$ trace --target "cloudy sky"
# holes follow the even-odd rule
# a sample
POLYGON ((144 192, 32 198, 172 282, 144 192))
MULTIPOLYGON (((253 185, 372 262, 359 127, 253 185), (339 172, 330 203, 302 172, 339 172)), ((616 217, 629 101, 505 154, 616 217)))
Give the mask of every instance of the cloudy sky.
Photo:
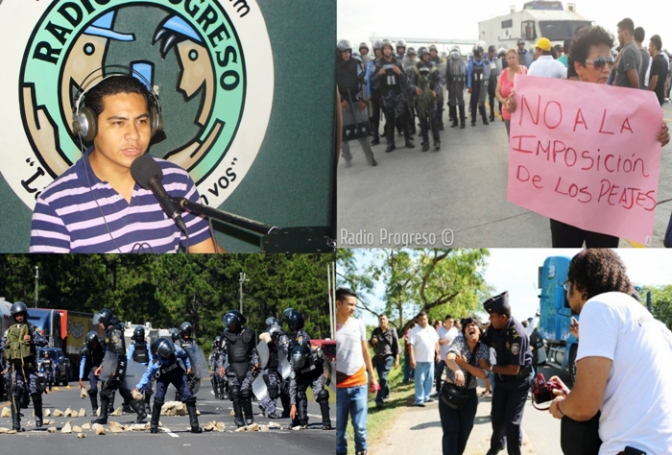
MULTIPOLYGON (((508 13, 510 5, 515 5, 516 10, 521 10, 524 2, 519 0, 482 0, 474 1, 418 0, 411 2, 403 0, 338 0, 337 25, 337 39, 350 39, 355 47, 362 41, 370 42, 370 36, 398 36, 422 38, 463 39, 475 40, 478 36, 478 22, 490 19, 508 13)), ((616 24, 625 17, 631 18, 637 26, 643 27, 646 33, 644 45, 647 46, 649 37, 655 34, 662 36, 663 48, 672 49, 672 27, 669 22, 672 17, 672 2, 657 0, 638 0, 634 2, 607 2, 603 0, 576 0, 572 2, 563 2, 566 8, 567 3, 574 3, 579 14, 612 32, 615 38, 617 28, 616 24)))
MULTIPOLYGON (((494 288, 494 295, 509 290, 510 301, 514 318, 523 319, 534 316, 539 304, 537 283, 538 275, 538 267, 542 266, 545 258, 556 255, 570 258, 581 250, 523 249, 491 249, 484 275, 486 282, 494 288)), ((665 249, 619 249, 617 252, 626 266, 628 275, 635 286, 659 286, 672 284, 672 278, 669 272, 672 268, 672 256, 665 249)), ((382 298, 385 286, 379 282, 375 289, 376 296, 367 299, 374 308, 383 308, 382 298)), ((369 325, 377 325, 377 319, 368 312, 362 311, 363 320, 369 325)), ((364 261, 370 260, 373 256, 369 250, 358 250, 358 256, 364 261)), ((485 312, 481 314, 483 320, 487 319, 485 312)))

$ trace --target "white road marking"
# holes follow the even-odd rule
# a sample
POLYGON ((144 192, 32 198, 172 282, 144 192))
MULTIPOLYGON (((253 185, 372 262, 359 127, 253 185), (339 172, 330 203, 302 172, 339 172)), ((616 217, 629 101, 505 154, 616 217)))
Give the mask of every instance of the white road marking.
POLYGON ((171 432, 171 430, 165 427, 161 427, 166 433, 172 437, 177 438, 179 438, 180 437, 176 434, 171 432))

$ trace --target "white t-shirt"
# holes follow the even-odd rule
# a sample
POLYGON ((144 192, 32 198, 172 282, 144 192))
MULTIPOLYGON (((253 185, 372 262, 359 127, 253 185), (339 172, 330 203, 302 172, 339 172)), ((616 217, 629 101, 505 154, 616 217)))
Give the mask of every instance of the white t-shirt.
POLYGON ((560 62, 559 62, 549 55, 542 55, 530 65, 527 75, 532 76, 567 79, 567 68, 560 62))
POLYGON ((364 360, 362 352, 362 341, 366 341, 366 328, 362 321, 356 319, 351 317, 345 325, 337 327, 336 338, 336 370, 347 375, 352 375, 361 369, 364 364, 364 360))
POLYGON ((577 361, 585 357, 596 356, 611 359, 613 363, 608 379, 601 409, 599 433, 603 442, 598 455, 613 455, 623 450, 628 444, 651 455, 672 455, 672 388, 669 383, 672 376, 672 346, 668 330, 661 324, 636 300, 624 293, 610 292, 593 297, 585 305, 580 314, 579 342, 577 361))
POLYGON ((443 325, 439 327, 438 332, 439 341, 444 340, 448 340, 448 343, 441 345, 440 343, 439 347, 441 360, 445 360, 447 354, 451 344, 456 337, 458 336, 459 332, 455 326, 451 327, 451 329, 446 329, 443 325))
POLYGON ((411 332, 409 338, 409 344, 413 345, 415 361, 418 362, 433 362, 435 357, 435 346, 439 339, 439 337, 434 327, 428 324, 423 330, 418 324, 411 332))

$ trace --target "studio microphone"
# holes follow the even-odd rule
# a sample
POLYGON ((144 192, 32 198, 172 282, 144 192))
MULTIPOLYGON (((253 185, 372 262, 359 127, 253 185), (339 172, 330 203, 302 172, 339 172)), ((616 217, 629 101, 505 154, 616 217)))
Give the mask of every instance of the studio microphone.
POLYGON ((161 168, 151 156, 150 154, 144 154, 136 159, 132 164, 130 168, 132 177, 139 185, 145 189, 150 189, 159 202, 162 208, 167 215, 172 218, 184 233, 188 235, 185 223, 181 216, 181 211, 179 206, 167 193, 161 182, 163 175, 161 168))

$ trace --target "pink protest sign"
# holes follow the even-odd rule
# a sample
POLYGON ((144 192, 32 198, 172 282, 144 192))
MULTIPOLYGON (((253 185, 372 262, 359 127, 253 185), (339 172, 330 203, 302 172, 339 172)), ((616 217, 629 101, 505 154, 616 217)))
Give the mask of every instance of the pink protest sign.
POLYGON ((508 181, 508 201, 553 219, 587 230, 613 235, 651 245, 659 176, 661 145, 656 139, 661 128, 663 113, 653 92, 575 81, 515 75, 515 99, 518 107, 511 117, 508 181))

